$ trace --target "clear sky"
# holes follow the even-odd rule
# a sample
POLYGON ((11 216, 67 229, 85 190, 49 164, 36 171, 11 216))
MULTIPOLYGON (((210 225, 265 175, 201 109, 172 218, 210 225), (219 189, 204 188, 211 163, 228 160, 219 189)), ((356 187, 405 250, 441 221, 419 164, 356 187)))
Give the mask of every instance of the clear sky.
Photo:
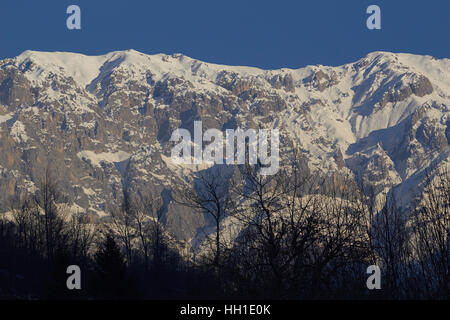
POLYGON ((284 67, 296 68, 311 64, 338 65, 354 61, 373 51, 381 50, 385 51, 427 54, 440 58, 445 57, 450 58, 450 0, 319 0, 167 0, 163 1, 143 0, 0 0, 0 58, 13 57, 28 49, 47 51, 69 51, 95 55, 117 50, 133 49, 146 53, 181 53, 208 62, 233 65, 247 65, 268 69, 284 67), (72 4, 80 5, 82 18, 82 30, 70 31, 66 28, 66 8, 72 4), (368 30, 366 26, 366 9, 371 3, 381 7, 382 30, 368 30))

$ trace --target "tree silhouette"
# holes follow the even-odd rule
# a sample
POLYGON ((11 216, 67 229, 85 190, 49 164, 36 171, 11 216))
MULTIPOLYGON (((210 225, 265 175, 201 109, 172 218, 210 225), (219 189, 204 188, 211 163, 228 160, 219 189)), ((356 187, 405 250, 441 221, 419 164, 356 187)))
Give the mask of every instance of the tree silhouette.
POLYGON ((126 266, 124 257, 112 234, 107 234, 105 239, 98 250, 95 255, 96 275, 95 284, 98 297, 105 299, 113 299, 123 297, 126 283, 126 266))

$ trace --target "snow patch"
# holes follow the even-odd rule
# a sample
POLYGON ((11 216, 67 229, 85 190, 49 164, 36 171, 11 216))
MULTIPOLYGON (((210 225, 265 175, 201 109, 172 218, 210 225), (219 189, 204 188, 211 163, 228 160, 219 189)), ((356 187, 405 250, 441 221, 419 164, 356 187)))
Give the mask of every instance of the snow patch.
POLYGON ((30 139, 29 138, 26 133, 25 127, 23 123, 19 121, 16 121, 12 126, 10 132, 10 136, 18 143, 26 142, 30 139))
POLYGON ((93 151, 86 150, 79 152, 77 155, 80 160, 86 160, 90 161, 93 166, 100 167, 101 162, 114 163, 119 163, 125 161, 129 159, 131 155, 128 153, 123 151, 119 151, 114 153, 96 153, 93 151))

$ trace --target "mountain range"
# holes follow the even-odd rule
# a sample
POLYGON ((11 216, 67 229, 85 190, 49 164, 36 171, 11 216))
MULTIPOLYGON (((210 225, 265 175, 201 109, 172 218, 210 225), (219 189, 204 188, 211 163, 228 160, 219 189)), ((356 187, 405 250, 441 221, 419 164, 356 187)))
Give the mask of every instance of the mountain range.
POLYGON ((206 167, 175 164, 171 161, 171 133, 178 128, 193 130, 193 121, 202 121, 204 129, 266 128, 279 130, 281 135, 280 158, 288 156, 287 146, 295 146, 310 169, 327 175, 350 174, 357 180, 374 187, 374 191, 381 199, 389 192, 393 192, 400 206, 408 206, 420 190, 425 173, 435 167, 448 166, 450 153, 450 60, 403 53, 374 52, 355 62, 336 67, 317 65, 294 69, 263 70, 258 68, 218 65, 204 62, 179 54, 148 55, 130 49, 95 57, 74 53, 25 51, 16 58, 0 60, 0 204, 0 212, 7 212, 11 197, 24 197, 35 192, 39 180, 49 163, 72 210, 86 212, 94 219, 107 219, 109 211, 119 200, 124 189, 149 190, 162 198, 165 225, 178 239, 189 241, 196 237, 205 219, 192 219, 192 214, 172 201, 171 191, 206 167))

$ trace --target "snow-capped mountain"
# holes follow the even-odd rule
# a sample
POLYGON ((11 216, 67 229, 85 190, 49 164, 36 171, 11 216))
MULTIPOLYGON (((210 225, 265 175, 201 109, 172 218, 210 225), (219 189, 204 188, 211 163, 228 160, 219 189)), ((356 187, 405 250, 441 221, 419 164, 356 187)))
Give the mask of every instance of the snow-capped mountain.
POLYGON ((169 140, 173 131, 181 127, 192 130, 194 121, 202 120, 204 129, 251 128, 280 129, 283 145, 296 145, 312 169, 327 172, 347 172, 372 185, 380 196, 393 188, 403 206, 407 205, 415 194, 425 171, 432 166, 449 164, 450 122, 449 116, 450 94, 450 60, 417 55, 374 52, 356 62, 337 67, 311 66, 298 69, 263 70, 255 68, 216 65, 199 61, 180 54, 170 55, 147 55, 131 50, 93 57, 72 53, 26 51, 16 58, 0 60, 0 203, 4 204, 0 211, 6 211, 9 197, 33 192, 39 178, 50 161, 61 182, 60 186, 75 210, 87 210, 93 217, 104 218, 125 187, 131 186, 136 190, 151 190, 163 198, 166 224, 179 239, 190 239, 196 236, 197 228, 205 221, 189 214, 171 201, 171 190, 202 167, 175 165, 170 159, 172 144, 169 140))

